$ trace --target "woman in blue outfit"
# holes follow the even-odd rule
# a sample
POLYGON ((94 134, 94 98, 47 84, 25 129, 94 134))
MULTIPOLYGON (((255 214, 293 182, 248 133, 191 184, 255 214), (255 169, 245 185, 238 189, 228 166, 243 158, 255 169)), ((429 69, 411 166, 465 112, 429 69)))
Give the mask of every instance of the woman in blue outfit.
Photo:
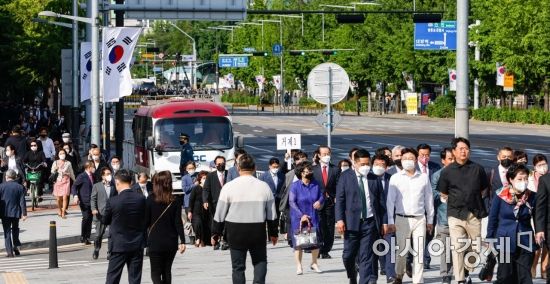
MULTIPOLYGON (((313 171, 311 162, 306 161, 298 164, 295 170, 296 175, 299 180, 295 181, 291 186, 289 194, 291 232, 295 232, 299 231, 301 226, 310 226, 317 230, 317 237, 321 236, 318 232, 319 224, 319 218, 317 210, 321 208, 324 202, 324 198, 319 185, 313 178, 313 171)), ((296 248, 295 243, 294 234, 291 234, 295 252, 295 258, 297 266, 297 275, 303 274, 302 265, 302 258, 303 252, 301 248, 296 248)), ((317 261, 319 253, 319 243, 318 246, 311 248, 312 262, 310 268, 317 273, 321 272, 318 266, 317 261)))
POLYGON ((515 164, 507 170, 506 177, 509 185, 504 187, 497 191, 497 198, 493 199, 488 221, 487 234, 487 239, 496 239, 495 249, 501 254, 510 254, 508 262, 503 256, 497 257, 499 261, 497 273, 497 280, 493 283, 528 284, 532 284, 531 269, 535 247, 534 234, 531 221, 535 213, 535 207, 536 193, 528 190, 528 184, 529 170, 525 165, 515 164), (510 251, 505 251, 497 245, 500 237, 508 238, 510 243, 510 251))

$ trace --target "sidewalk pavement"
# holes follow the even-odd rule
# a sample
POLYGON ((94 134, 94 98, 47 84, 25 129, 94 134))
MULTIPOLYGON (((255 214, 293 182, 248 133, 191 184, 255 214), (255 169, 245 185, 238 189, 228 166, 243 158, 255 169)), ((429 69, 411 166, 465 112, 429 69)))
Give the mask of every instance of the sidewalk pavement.
MULTIPOLYGON (((78 206, 71 205, 68 209, 69 214, 63 219, 57 215, 58 211, 55 199, 51 194, 44 194, 44 199, 34 211, 31 212, 30 201, 27 196, 27 213, 28 217, 26 221, 20 220, 20 240, 22 244, 21 250, 40 248, 47 248, 49 244, 50 221, 56 221, 57 235, 57 242, 58 246, 70 244, 78 243, 80 239, 81 225, 81 219, 82 215, 78 206)), ((5 247, 4 236, 2 227, 0 227, 0 252, 5 252, 5 247)), ((94 229, 92 229, 92 234, 94 233, 94 229)))

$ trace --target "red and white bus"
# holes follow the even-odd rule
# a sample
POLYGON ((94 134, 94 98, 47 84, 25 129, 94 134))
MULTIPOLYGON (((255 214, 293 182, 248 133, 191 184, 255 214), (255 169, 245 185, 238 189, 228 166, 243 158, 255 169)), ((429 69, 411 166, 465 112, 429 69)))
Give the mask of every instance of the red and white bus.
POLYGON ((173 174, 173 187, 175 191, 181 191, 181 178, 179 170, 181 146, 179 142, 180 133, 187 133, 190 137, 190 142, 194 151, 194 159, 197 164, 197 171, 204 170, 210 171, 210 163, 217 156, 224 156, 227 160, 226 165, 230 168, 234 163, 234 153, 235 147, 243 147, 243 141, 241 137, 234 137, 231 118, 227 110, 222 105, 207 101, 181 100, 172 100, 159 104, 140 107, 135 113, 132 123, 132 139, 125 141, 124 158, 126 167, 136 172, 147 172, 151 176, 156 172, 168 170, 173 174))

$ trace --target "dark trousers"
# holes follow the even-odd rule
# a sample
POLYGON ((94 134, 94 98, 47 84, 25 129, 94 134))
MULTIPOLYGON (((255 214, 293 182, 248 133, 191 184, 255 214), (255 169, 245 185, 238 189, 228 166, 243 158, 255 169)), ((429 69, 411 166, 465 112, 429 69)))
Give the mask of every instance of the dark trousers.
POLYGON ((81 237, 85 239, 90 239, 91 237, 91 233, 93 217, 90 204, 80 203, 80 205, 79 203, 82 215, 81 232, 81 237))
POLYGON ((19 238, 19 231, 20 233, 19 224, 19 219, 10 217, 4 217, 0 220, 2 220, 3 231, 4 231, 5 246, 7 254, 12 255, 14 254, 14 246, 21 246, 19 238))
POLYGON ((365 221, 361 221, 359 231, 351 231, 347 230, 345 233, 344 240, 343 261, 345 266, 348 278, 352 279, 356 279, 357 275, 356 265, 356 259, 358 254, 359 269, 360 279, 359 283, 367 283, 372 280, 376 281, 378 272, 373 269, 374 268, 373 263, 375 260, 373 249, 373 244, 379 235, 375 220, 371 217, 365 221))
POLYGON ((254 278, 252 283, 257 284, 264 284, 266 276, 267 270, 267 251, 266 247, 259 247, 255 248, 240 250, 231 248, 230 252, 231 256, 232 266, 232 276, 233 284, 245 284, 246 280, 245 278, 246 262, 247 252, 250 252, 251 257, 254 268, 254 278))
POLYGON ((493 283, 498 284, 532 284, 531 266, 534 258, 533 253, 518 247, 516 247, 515 253, 511 255, 510 262, 508 263, 499 263, 497 270, 497 280, 493 283))
POLYGON ((171 268, 177 251, 173 250, 174 251, 149 251, 149 255, 151 270, 151 279, 154 284, 168 284, 172 282, 171 268))
POLYGON ((334 241, 335 225, 335 209, 333 204, 329 206, 324 206, 319 212, 319 224, 320 228, 319 228, 321 235, 321 239, 323 243, 322 247, 320 249, 320 254, 325 254, 329 253, 332 249, 334 241))
POLYGON ((143 251, 144 250, 140 249, 135 251, 129 252, 112 252, 111 255, 108 266, 106 284, 116 284, 120 283, 121 276, 125 265, 127 266, 128 274, 128 284, 137 284, 141 283, 142 268, 143 260, 143 251))
MULTIPOLYGON (((101 248, 103 237, 106 231, 107 225, 104 224, 99 221, 95 221, 96 235, 96 237, 94 243, 94 247, 98 250, 102 249, 101 248)), ((108 246, 108 252, 110 252, 110 246, 108 246)))
MULTIPOLYGON (((377 256, 375 254, 375 258, 378 258, 380 265, 381 270, 385 271, 387 279, 388 278, 396 278, 395 265, 395 263, 392 263, 391 258, 391 251, 389 250, 385 255, 377 256)), ((391 244, 391 237, 395 238, 395 233, 391 233, 384 236, 384 240, 385 240, 387 244, 391 244)), ((373 261, 374 267, 374 268, 375 273, 378 269, 377 265, 377 261, 373 261)), ((384 245, 380 244, 378 247, 378 251, 383 251, 384 249, 384 245)))

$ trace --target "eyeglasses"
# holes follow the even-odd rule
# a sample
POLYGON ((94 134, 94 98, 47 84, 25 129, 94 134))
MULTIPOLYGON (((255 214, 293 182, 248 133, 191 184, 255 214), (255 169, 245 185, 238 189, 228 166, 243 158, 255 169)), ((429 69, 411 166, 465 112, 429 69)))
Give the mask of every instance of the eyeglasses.
POLYGON ((36 144, 32 144, 29 146, 33 147, 38 146, 36 144))

